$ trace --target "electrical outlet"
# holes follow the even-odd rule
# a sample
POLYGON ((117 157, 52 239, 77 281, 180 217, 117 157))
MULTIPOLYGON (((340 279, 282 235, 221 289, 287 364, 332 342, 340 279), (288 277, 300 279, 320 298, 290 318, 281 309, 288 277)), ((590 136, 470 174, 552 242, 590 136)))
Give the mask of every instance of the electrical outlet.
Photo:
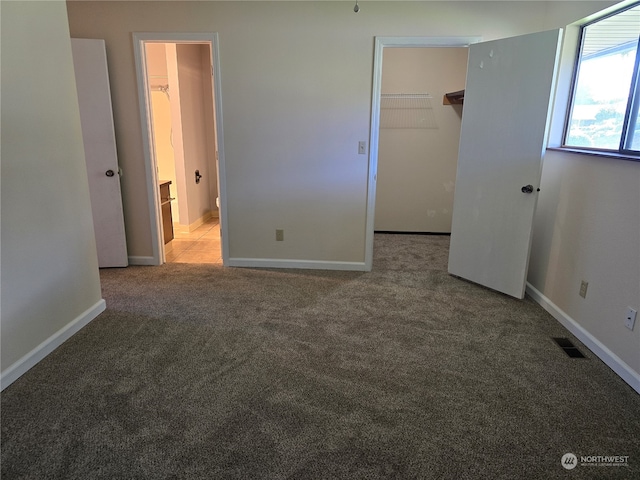
POLYGON ((629 330, 633 330, 637 314, 637 311, 630 307, 628 307, 627 310, 625 318, 625 325, 629 330))
POLYGON ((584 298, 586 298, 587 290, 588 286, 588 282, 582 281, 581 282, 581 287, 580 285, 579 295, 584 298))
POLYGON ((284 230, 282 229, 276 229, 276 241, 283 241, 284 239, 284 230))
POLYGON ((366 154, 366 141, 359 141, 358 146, 358 154, 366 154))

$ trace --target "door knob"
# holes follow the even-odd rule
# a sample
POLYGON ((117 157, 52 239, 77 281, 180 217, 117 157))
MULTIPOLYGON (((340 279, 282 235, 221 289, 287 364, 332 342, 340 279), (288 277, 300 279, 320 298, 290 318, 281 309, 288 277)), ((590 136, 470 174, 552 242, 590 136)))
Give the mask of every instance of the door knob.
POLYGON ((532 193, 534 189, 532 185, 528 184, 530 185, 526 185, 521 188, 522 193, 526 193, 528 194, 532 193))
POLYGON ((112 170, 110 169, 105 172, 105 173, 107 177, 113 177, 115 174, 116 173, 112 170))

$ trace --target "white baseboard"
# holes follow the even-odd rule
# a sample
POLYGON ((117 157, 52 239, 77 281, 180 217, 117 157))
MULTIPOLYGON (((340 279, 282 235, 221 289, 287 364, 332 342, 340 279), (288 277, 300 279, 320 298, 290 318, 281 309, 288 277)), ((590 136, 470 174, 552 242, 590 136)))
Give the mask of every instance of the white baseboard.
POLYGON ((215 216, 213 211, 209 211, 201 217, 197 219, 189 225, 185 225, 178 222, 173 222, 173 228, 175 232, 184 233, 190 233, 194 231, 201 226, 211 218, 217 218, 217 213, 215 216))
POLYGON ((105 310, 106 306, 105 300, 101 299, 100 301, 77 317, 21 358, 15 362, 0 374, 0 390, 3 390, 25 373, 72 336, 89 323, 105 310))
POLYGON ((158 264, 153 257, 147 256, 128 256, 129 265, 150 266, 157 266, 158 264))
POLYGON ((365 262, 345 262, 323 261, 296 260, 278 259, 239 258, 238 258, 229 258, 228 262, 225 262, 225 266, 238 267, 273 268, 306 269, 329 270, 358 271, 366 271, 366 267, 365 262))
POLYGON ((606 364, 638 393, 640 393, 640 374, 634 370, 614 353, 572 318, 538 290, 527 282, 527 286, 526 290, 529 295, 588 348, 606 364))

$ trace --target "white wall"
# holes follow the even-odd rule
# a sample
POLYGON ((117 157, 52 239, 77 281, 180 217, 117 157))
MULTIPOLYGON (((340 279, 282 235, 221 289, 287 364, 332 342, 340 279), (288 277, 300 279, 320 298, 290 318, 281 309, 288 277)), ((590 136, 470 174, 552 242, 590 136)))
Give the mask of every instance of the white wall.
MULTIPOLYGON (((416 93, 429 93, 433 98, 426 100, 430 108, 424 114, 426 128, 380 128, 378 152, 378 173, 374 230, 416 232, 450 232, 462 112, 462 105, 443 105, 442 97, 445 93, 464 89, 465 85, 468 53, 468 48, 385 48, 383 57, 381 94, 416 93)), ((398 111, 400 117, 411 112, 398 111)))
POLYGON ((76 91, 66 7, 63 2, 1 2, 1 45, 2 67, 1 80, 2 154, 1 197, 1 265, 2 287, 1 312, 2 345, 1 362, 3 388, 104 309, 101 293, 78 103, 76 91))
MULTIPOLYGON (((573 333, 640 393, 640 327, 630 331, 623 324, 626 307, 640 308, 640 163, 551 150, 545 156, 538 204, 534 222, 534 231, 528 280, 530 293, 573 333), (582 279, 589 283, 586 299, 578 296, 582 279)), ((554 147, 561 145, 565 118, 579 36, 579 25, 572 25, 566 28, 549 144, 554 147)))
POLYGON ((626 363, 637 376, 636 388, 640 390, 640 318, 633 332, 628 330, 623 323, 627 306, 640 310, 640 162, 635 162, 549 151, 545 158, 541 188, 534 226, 534 238, 528 279, 529 283, 596 340, 626 363), (583 279, 589 283, 586 299, 579 296, 580 283, 583 279))
POLYGON ((104 38, 111 53, 112 90, 120 160, 128 173, 123 179, 129 254, 149 257, 152 253, 136 83, 131 38, 131 31, 219 32, 222 99, 230 256, 238 258, 308 259, 317 261, 364 262, 368 158, 357 153, 358 141, 369 139, 374 36, 462 36, 481 35, 487 40, 562 26, 613 2, 575 2, 559 7, 541 2, 368 2, 356 16, 347 2, 72 2, 68 6, 72 34, 104 38), (285 242, 275 242, 275 228, 285 229, 285 242))

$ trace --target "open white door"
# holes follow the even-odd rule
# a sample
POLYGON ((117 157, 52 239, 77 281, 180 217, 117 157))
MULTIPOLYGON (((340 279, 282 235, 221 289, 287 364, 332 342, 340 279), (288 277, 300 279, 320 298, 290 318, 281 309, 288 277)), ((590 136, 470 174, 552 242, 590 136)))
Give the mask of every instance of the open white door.
POLYGON ((72 49, 81 120, 86 161, 99 267, 122 267, 128 264, 119 171, 116 148, 110 89, 107 66, 105 41, 96 39, 72 39, 72 49))
POLYGON ((470 49, 454 201, 448 272, 517 298, 523 298, 528 267, 533 221, 541 172, 543 153, 545 149, 562 31, 555 30, 471 45, 470 49))

